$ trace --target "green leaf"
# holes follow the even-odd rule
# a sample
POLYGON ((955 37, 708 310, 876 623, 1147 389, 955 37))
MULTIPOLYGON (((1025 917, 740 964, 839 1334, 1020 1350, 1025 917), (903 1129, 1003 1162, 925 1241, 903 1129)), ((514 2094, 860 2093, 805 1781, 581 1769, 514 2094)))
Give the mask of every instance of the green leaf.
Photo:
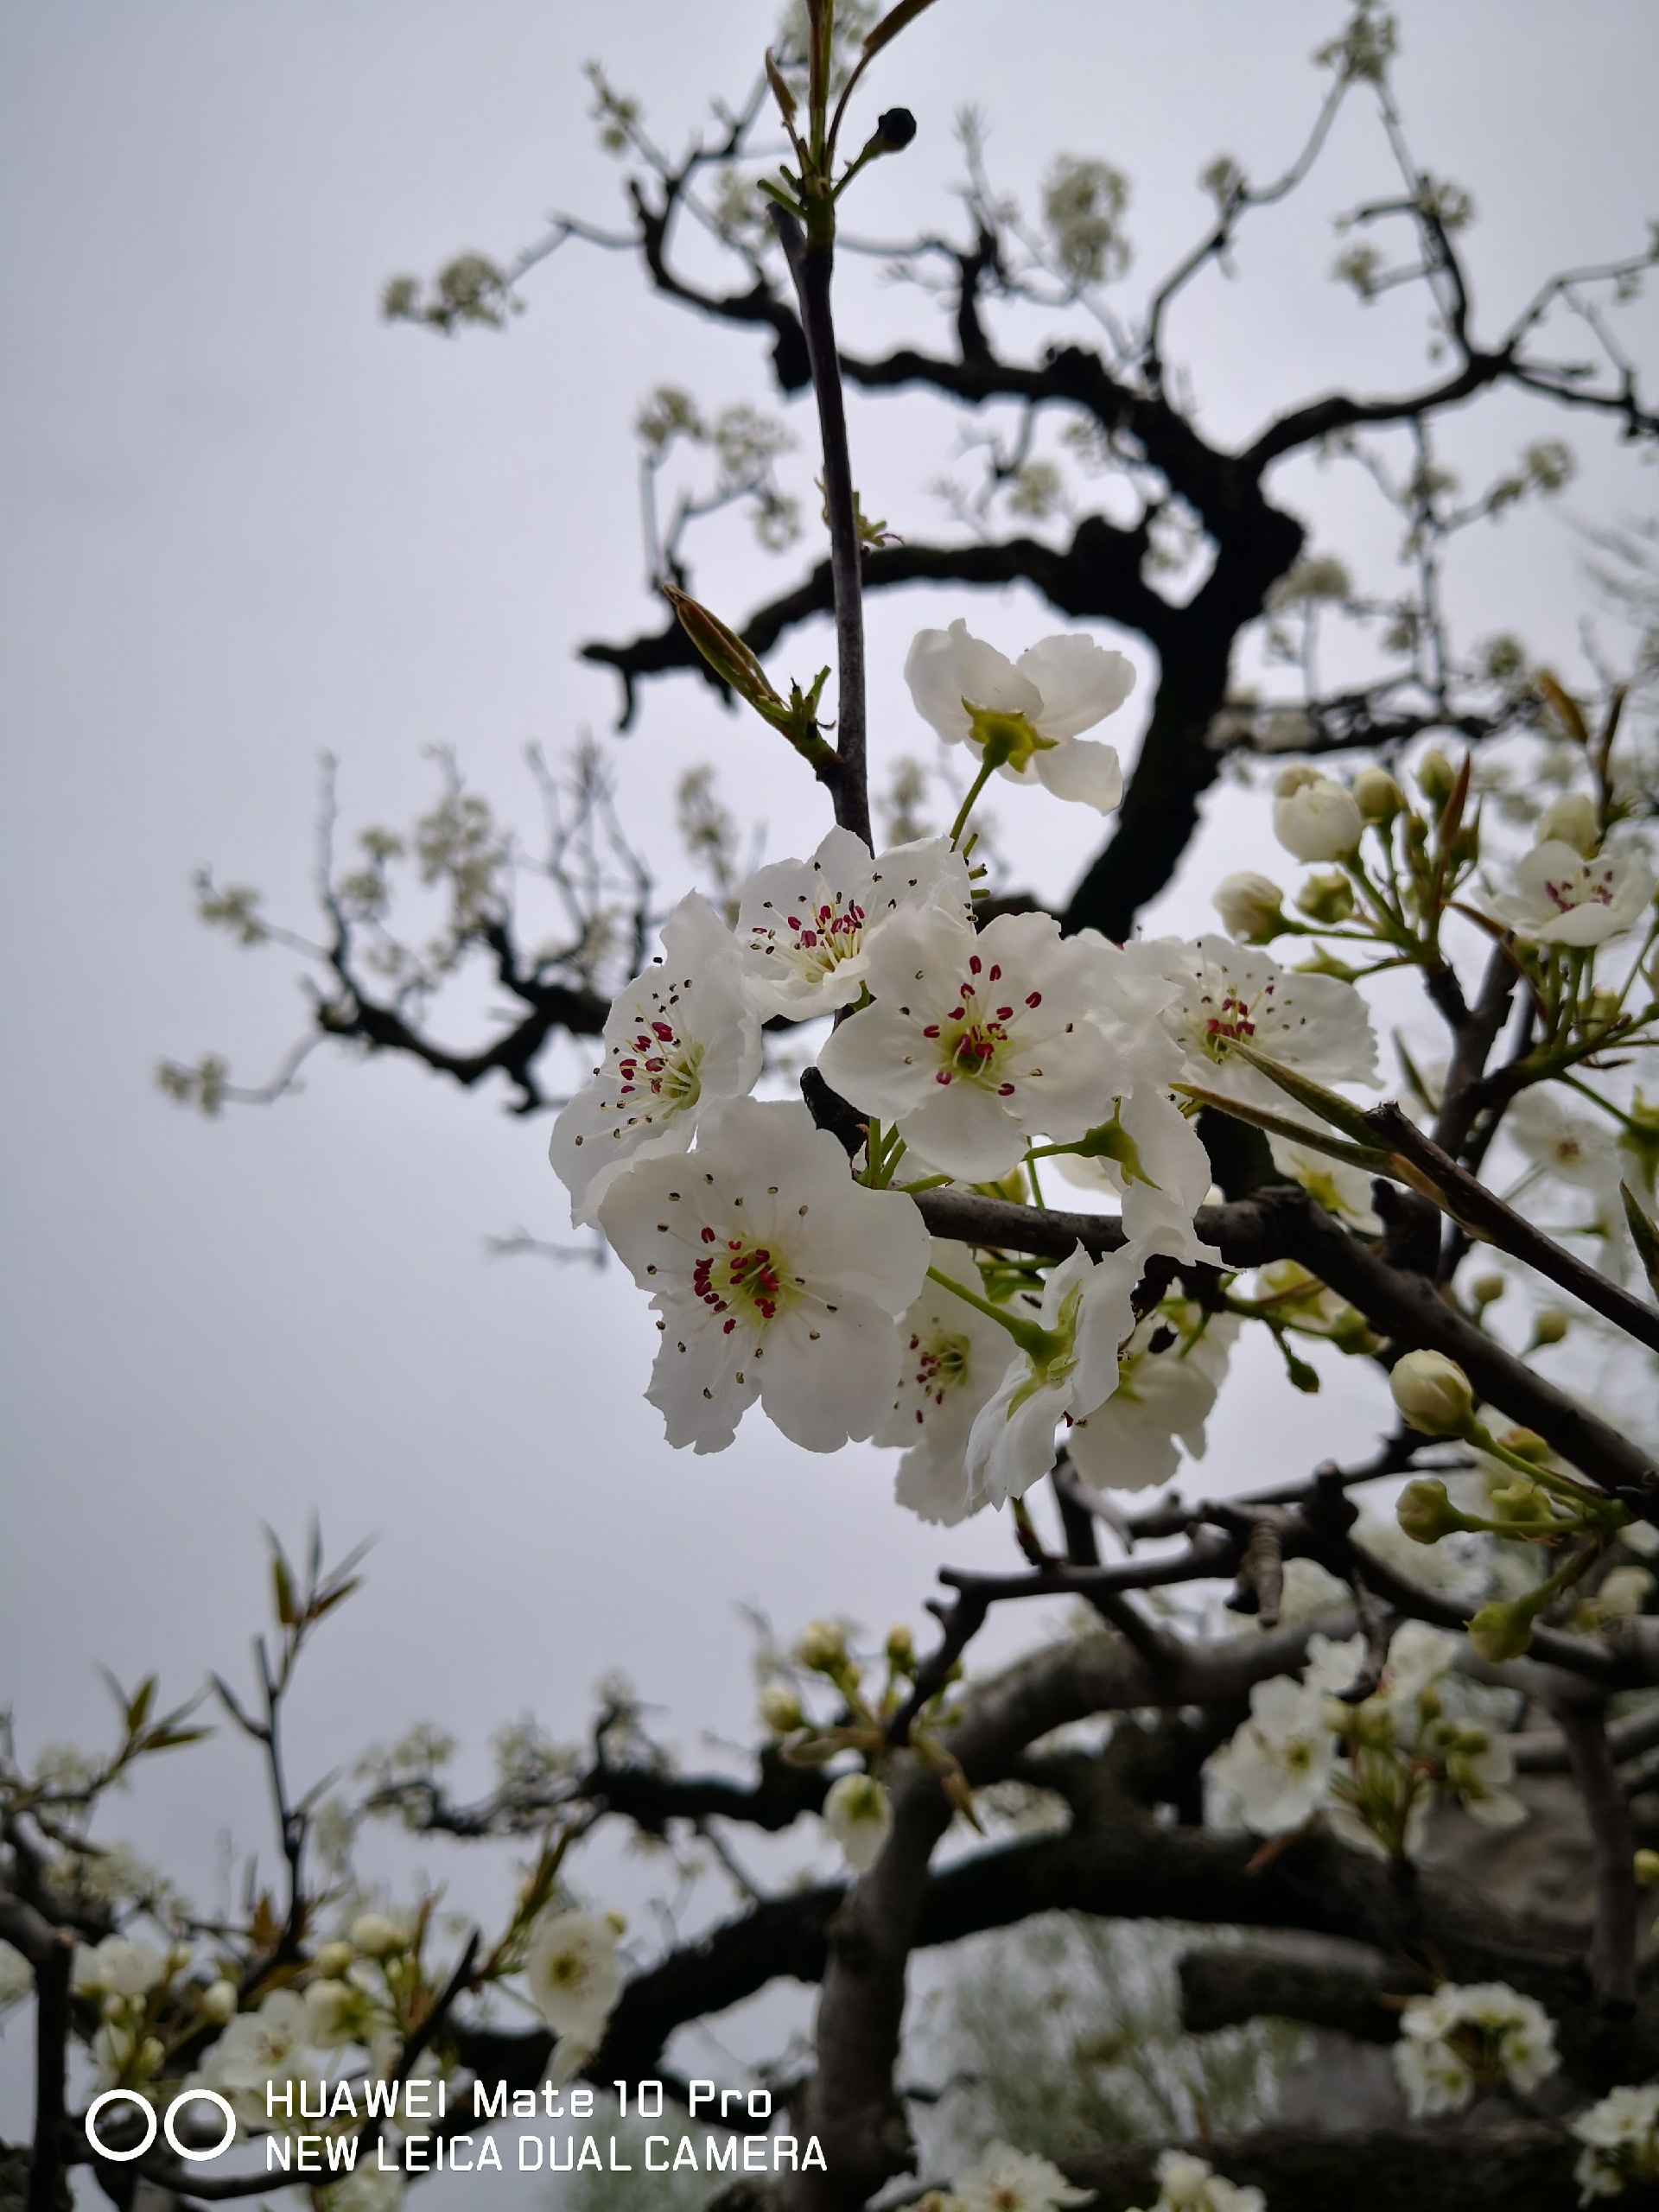
POLYGON ((295 1626, 300 1618, 290 1567, 281 1548, 273 1543, 271 1571, 274 1601, 278 1623, 285 1628, 295 1626))
POLYGON ((877 22, 865 38, 861 50, 863 58, 868 59, 892 41, 931 3, 931 0, 899 0, 899 3, 877 22))
POLYGON ((1640 1205, 1627 1184, 1621 1181, 1620 1189, 1626 1220, 1650 1289, 1659 1299, 1659 1229, 1640 1205))
POLYGON ((1287 1117, 1196 1084, 1179 1083, 1171 1087, 1203 1104, 1280 1137, 1308 1146, 1367 1173, 1398 1178, 1398 1164, 1390 1152, 1377 1147, 1374 1139, 1367 1144, 1352 1143, 1287 1117))
POLYGON ((1367 1149, 1376 1149, 1376 1135, 1362 1109, 1296 1070, 1282 1065, 1266 1053, 1238 1039, 1230 1040, 1229 1049, 1266 1076, 1298 1103, 1367 1149))

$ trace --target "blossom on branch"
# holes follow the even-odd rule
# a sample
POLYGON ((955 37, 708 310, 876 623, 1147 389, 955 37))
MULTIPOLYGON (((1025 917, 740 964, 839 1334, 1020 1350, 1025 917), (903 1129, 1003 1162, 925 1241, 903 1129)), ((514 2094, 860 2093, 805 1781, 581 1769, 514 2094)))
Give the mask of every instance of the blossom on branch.
POLYGON ((1060 2212, 1060 2209, 1088 2202, 1094 2193, 1070 2185, 1057 2167, 1038 2155, 1022 2152, 1002 2141, 988 2144, 979 2161, 957 2174, 952 2183, 952 2194, 963 2212, 1060 2212))
POLYGON ((525 1961, 526 1979, 533 2004, 559 2040, 550 2078, 559 2082, 570 2078, 597 2049, 624 1986, 617 1950, 620 1927, 616 1918, 573 1910, 543 1913, 532 1929, 525 1961))
POLYGON ((1018 1166, 1029 1145, 1041 1135, 1062 1143, 1081 1136, 1104 1118, 1107 1103, 1154 1064, 1144 1052, 1127 1065, 1095 1015, 1108 1019, 1131 976, 1103 939, 1061 937, 1058 921, 1046 914, 1004 914, 978 931, 934 909, 895 914, 872 943, 866 980, 874 1001, 840 1026, 820 1053, 819 1069, 830 1086, 863 1109, 896 1123, 909 1147, 944 1173, 971 1181, 996 1179, 1018 1166))
POLYGON ((1535 944, 1593 948, 1640 923, 1655 892, 1654 874, 1644 855, 1634 848, 1586 857, 1562 839, 1549 839, 1534 848, 1516 867, 1511 891, 1490 895, 1491 912, 1518 936, 1535 944))
POLYGON ((960 921, 970 912, 967 864, 944 837, 900 846, 874 858, 862 840, 839 826, 832 828, 810 859, 785 861, 761 869, 747 880, 740 894, 737 939, 754 1001, 763 1013, 803 1019, 832 1011, 858 998, 868 966, 868 944, 875 931, 900 909, 934 906, 960 921))
POLYGON ((1102 649, 1081 633, 1056 633, 1027 650, 1015 663, 969 632, 959 619, 946 630, 923 630, 913 639, 903 671, 918 714, 949 743, 966 741, 996 761, 1001 774, 1020 784, 1039 783, 1055 796, 1110 812, 1122 797, 1122 773, 1116 749, 1078 734, 1117 710, 1134 688, 1135 669, 1122 654, 1102 649))
MULTIPOLYGON (((998 1323, 931 1279, 897 1325, 898 1378, 892 1409, 874 1436, 878 1446, 906 1447, 895 1479, 895 1499, 926 1522, 951 1526, 967 1517, 973 1504, 964 1470, 964 1454, 974 1421, 1007 1370, 1010 1338, 998 1323)), ((969 1248, 946 1240, 933 1242, 931 1266, 954 1281, 976 1289, 980 1276, 969 1248)))
POLYGON ((1336 1745, 1325 1711, 1325 1700, 1351 1682, 1363 1656, 1362 1638, 1337 1644, 1318 1634, 1310 1638, 1305 1681, 1278 1675, 1256 1683, 1250 1692, 1250 1718, 1207 1763, 1210 1777, 1235 1799, 1243 1824, 1255 1834, 1268 1837, 1299 1828, 1325 1804, 1336 1762, 1336 1745))
POLYGON ((927 1268, 931 1241, 913 1202, 904 1193, 868 1190, 851 1181, 842 1147, 796 1103, 725 1100, 704 1116, 693 1154, 637 1162, 613 1184, 600 1211, 603 1232, 658 1312, 663 1338, 647 1397, 664 1415, 669 1442, 702 1453, 726 1448, 744 1411, 758 1398, 784 1435, 810 1451, 830 1452, 872 1433, 893 1407, 893 1322, 917 1297, 927 1268))
MULTIPOLYGON (((1193 1225, 1194 1215, 1209 1198, 1213 1179, 1211 1159, 1195 1128, 1160 1082, 1140 1082, 1130 1094, 1114 1099, 1110 1127, 1092 1133, 1089 1151, 1057 1154, 1054 1163, 1064 1178, 1079 1187, 1108 1191, 1120 1198, 1125 1234, 1188 1264, 1217 1262, 1217 1249, 1199 1241, 1193 1225)), ((1154 1033, 1153 1049, 1167 1041, 1160 1029, 1154 1033)))
POLYGON ((1413 2119, 1465 2110, 1478 2088, 1510 2087, 1525 2094, 1558 2068, 1554 2024, 1541 2005, 1502 1981, 1467 1985, 1443 1984, 1431 1996, 1410 1999, 1402 2012, 1400 2039, 1394 2046, 1394 2069, 1413 2119))
POLYGON ((1194 1459, 1205 1456, 1205 1424, 1226 1372, 1230 1349, 1242 1324, 1230 1315, 1206 1316, 1194 1304, 1168 1300, 1139 1324, 1122 1356, 1116 1389, 1103 1404, 1075 1421, 1067 1440, 1071 1463, 1080 1479, 1091 1488, 1137 1491, 1169 1480, 1180 1463, 1177 1439, 1194 1459))
POLYGON ((1146 1246, 1131 1243, 1096 1262, 1078 1247, 1046 1279, 1039 1320, 1029 1344, 1017 1351, 999 1385, 974 1422, 967 1446, 965 1470, 974 1504, 1019 1498, 1054 1465, 1056 1426, 1103 1404, 1117 1384, 1120 1350, 1136 1325, 1133 1298, 1147 1256, 1146 1246))
POLYGON ((1146 940, 1125 946, 1123 957, 1144 973, 1165 978, 1178 988, 1161 1020, 1184 1054, 1183 1080, 1284 1112, 1292 1110, 1284 1092, 1230 1050, 1240 1041, 1326 1084, 1376 1080, 1376 1046, 1365 1001, 1351 984, 1331 976, 1286 970, 1261 950, 1244 948, 1226 938, 1205 936, 1190 943, 1173 938, 1146 940))
POLYGON ((569 1102, 556 1121, 550 1147, 550 1164, 571 1193, 573 1223, 592 1226, 611 1182, 631 1161, 687 1150, 701 1113, 714 1101, 743 1096, 753 1089, 762 1063, 760 1024, 745 983, 735 942, 709 902, 694 892, 681 901, 663 927, 664 956, 620 992, 604 1026, 605 1057, 590 1083, 569 1102))
POLYGON ((1274 836, 1295 857, 1309 864, 1347 859, 1357 850, 1365 825, 1358 803, 1346 785, 1305 765, 1282 770, 1276 781, 1273 817, 1274 836))
POLYGON ((1570 2123, 1571 2133, 1585 2147, 1574 2168, 1574 2178, 1581 2190, 1581 2203, 1624 2194, 1628 2182, 1659 2180, 1659 2084, 1617 2087, 1570 2123))
POLYGON ((879 1780, 864 1771, 841 1776, 830 1787, 824 1802, 822 1818, 840 1847, 849 1865, 858 1873, 867 1872, 874 1865, 891 1830, 893 1818, 889 1792, 879 1780))
POLYGON ((1208 2162, 1191 2152, 1169 2149, 1160 2153, 1156 2168, 1160 2193, 1149 2212, 1268 2212, 1263 2191, 1253 2185, 1238 2185, 1214 2171, 1208 2162))

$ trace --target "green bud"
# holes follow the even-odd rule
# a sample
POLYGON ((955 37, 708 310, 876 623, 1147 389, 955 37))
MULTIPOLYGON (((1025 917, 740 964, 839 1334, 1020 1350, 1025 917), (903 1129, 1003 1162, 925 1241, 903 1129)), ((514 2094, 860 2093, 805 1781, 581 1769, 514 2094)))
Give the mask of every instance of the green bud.
POLYGON ((810 1623, 797 1648, 797 1657, 800 1664, 814 1671, 827 1673, 836 1671, 845 1663, 847 1654, 843 1633, 838 1624, 818 1618, 810 1623))
POLYGON ((1470 1286, 1470 1294, 1477 1306, 1484 1308, 1501 1299, 1505 1294, 1508 1286, 1504 1275, 1494 1271, 1483 1274, 1473 1280, 1470 1286))
POLYGON ((1418 762, 1414 778, 1424 796, 1437 810, 1444 808, 1456 785, 1458 773, 1445 753, 1439 747, 1431 747, 1418 762))
POLYGON ((1316 922, 1333 926, 1349 919, 1354 912, 1354 895, 1351 881, 1340 870, 1328 869, 1310 875, 1294 896, 1297 909, 1316 922))
POLYGON ((1453 1505, 1443 1481, 1420 1478, 1407 1484, 1396 1503, 1396 1518, 1402 1531, 1414 1542, 1429 1547, 1446 1535, 1465 1529, 1470 1525, 1463 1514, 1453 1505))
POLYGON ((1503 1431, 1497 1440, 1507 1451, 1533 1465, 1547 1467, 1552 1457, 1551 1447, 1542 1437, 1529 1428, 1517 1426, 1503 1431))
POLYGON ((1570 1316, 1561 1309, 1548 1308, 1540 1311, 1534 1319, 1534 1342, 1540 1346, 1559 1344, 1567 1334, 1570 1325, 1570 1316))
POLYGON ((1548 1495, 1537 1485, 1521 1477, 1514 1482, 1493 1490, 1490 1494, 1492 1518, 1519 1522, 1553 1519, 1553 1515, 1548 1495))
POLYGON ((889 1666, 896 1673, 909 1675, 915 1670, 916 1658, 912 1634, 908 1626, 901 1623, 890 1629, 886 1643, 886 1655, 889 1666))
POLYGON ((772 1684, 763 1690, 759 1703, 760 1716, 764 1725, 777 1736, 788 1735, 804 1725, 804 1717, 799 1700, 794 1693, 781 1685, 772 1684))
POLYGON ((1368 825, 1382 827, 1389 823, 1406 804, 1403 792, 1393 776, 1381 767, 1372 766, 1362 770, 1355 779, 1352 793, 1368 825))
POLYGON ((1493 1664, 1522 1656, 1530 1646, 1536 1603, 1525 1598, 1510 1602, 1492 1601, 1479 1609, 1468 1624, 1469 1641, 1478 1654, 1493 1664))
POLYGON ((1634 1856, 1634 1872, 1638 1887, 1650 1888, 1659 1885, 1659 1852, 1648 1848, 1637 1849, 1634 1856))

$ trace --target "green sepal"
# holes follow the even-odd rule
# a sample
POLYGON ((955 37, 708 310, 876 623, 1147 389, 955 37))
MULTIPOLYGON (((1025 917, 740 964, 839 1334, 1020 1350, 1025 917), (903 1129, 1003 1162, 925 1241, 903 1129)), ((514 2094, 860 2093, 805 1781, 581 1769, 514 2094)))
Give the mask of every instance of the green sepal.
POLYGON ((1620 1191, 1626 1221, 1651 1291, 1659 1298, 1659 1229, 1637 1202, 1628 1184, 1621 1181, 1620 1191))
POLYGON ((1228 1047, 1263 1074, 1301 1105, 1368 1150, 1376 1150, 1376 1135, 1363 1110, 1331 1090, 1241 1040, 1230 1039, 1228 1047))

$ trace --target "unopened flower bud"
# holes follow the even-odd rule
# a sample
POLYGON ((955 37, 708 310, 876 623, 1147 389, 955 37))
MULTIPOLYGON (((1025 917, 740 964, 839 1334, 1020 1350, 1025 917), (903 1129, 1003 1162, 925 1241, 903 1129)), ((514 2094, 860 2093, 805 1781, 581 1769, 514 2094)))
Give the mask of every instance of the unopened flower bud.
POLYGON ((1638 1887, 1650 1888, 1659 1885, 1659 1852, 1649 1848, 1637 1849, 1634 1855, 1634 1873, 1638 1887))
POLYGON ((804 1725, 804 1717, 799 1700, 793 1692, 780 1685, 773 1684, 763 1690, 759 1701, 760 1716, 764 1725, 779 1736, 787 1735, 804 1725))
POLYGON ((154 2075, 158 2072, 165 2059, 165 2047, 158 2038, 152 2036, 144 2038, 138 2050, 137 2063, 139 2071, 146 2075, 154 2075))
POLYGON ((1397 1408, 1408 1426, 1430 1436, 1457 1436, 1464 1433, 1473 1416, 1473 1395, 1466 1376, 1454 1362, 1433 1350, 1419 1350, 1404 1354, 1391 1370, 1390 1387, 1397 1408))
POLYGON ((1530 1646, 1535 1608, 1523 1599, 1506 1602, 1494 1600, 1481 1607, 1469 1623, 1467 1631, 1469 1641, 1478 1654, 1490 1662, 1498 1664, 1522 1656, 1530 1646))
POLYGON ((1500 1300, 1505 1294, 1508 1286, 1505 1277, 1499 1273, 1491 1270, 1475 1278, 1470 1286, 1471 1297, 1476 1305, 1483 1308, 1500 1300))
POLYGON ((1287 927, 1281 887, 1263 874, 1251 870, 1229 874, 1217 885, 1211 900, 1230 935, 1241 943, 1260 944, 1268 943, 1287 927))
POLYGON ((324 1979, 339 1979, 352 1964, 355 1953, 351 1942, 336 1940, 323 1944, 317 1952, 315 1962, 317 1973, 324 1979))
POLYGON ((1393 776, 1380 767, 1371 766, 1361 770, 1354 780, 1353 796, 1367 824, 1375 826, 1386 825, 1405 805, 1404 795, 1393 776))
POLYGON ((200 2010, 207 2019, 218 2024, 226 2024, 237 2015, 238 1995, 236 1985, 227 1978, 220 1977, 207 1986, 200 1993, 199 1999, 200 2010))
POLYGON ((898 152, 907 147, 916 137, 918 126, 913 114, 905 108, 894 108, 882 112, 878 118, 875 135, 885 152, 898 152))
POLYGON ((912 1634, 907 1624, 900 1623, 890 1628, 886 1644, 886 1656, 888 1664, 895 1672, 907 1674, 915 1670, 915 1652, 912 1634))
POLYGON ((128 2000, 124 1995, 113 1992, 105 1994, 101 2000, 100 2008, 101 2016, 107 2022, 115 2022, 124 2017, 128 2008, 128 2000))
POLYGON ((1550 1447, 1546 1440, 1529 1428, 1517 1426, 1504 1430, 1497 1440, 1507 1451, 1531 1464, 1541 1466, 1548 1465, 1552 1455, 1550 1447))
POLYGON ((1306 766, 1300 766, 1285 769, 1276 781, 1273 817, 1274 837, 1297 858, 1311 864, 1344 859, 1357 849, 1364 825, 1352 793, 1344 785, 1306 766))
POLYGON ((1529 1522, 1552 1518, 1548 1494, 1536 1484, 1522 1477, 1513 1482, 1494 1489, 1489 1495, 1493 1518, 1510 1522, 1529 1522))
POLYGON ((404 1939, 396 1923, 385 1915, 370 1912, 360 1915, 353 1922, 350 1932, 351 1941, 356 1951, 368 1957, 380 1958, 402 1947, 404 1939))
POLYGON ((1467 1526, 1465 1517, 1452 1503, 1443 1481, 1421 1478, 1407 1484, 1396 1503, 1396 1518, 1402 1531, 1414 1541, 1428 1547, 1467 1526))
POLYGON ((1438 810, 1444 807, 1456 785, 1457 772, 1445 753, 1439 747, 1431 747, 1418 762, 1415 772, 1416 781, 1425 798, 1438 810))
POLYGON ((1539 844, 1553 841, 1564 842, 1586 858, 1594 855, 1600 843, 1600 826, 1595 804, 1587 795, 1576 793, 1561 796, 1547 810, 1539 824, 1536 841, 1539 844))
POLYGON ((815 1619, 809 1624, 798 1645, 796 1656, 800 1664, 816 1671, 829 1672, 841 1666, 847 1657, 844 1634, 838 1624, 823 1619, 815 1619))
POLYGON ((1352 887, 1347 877, 1336 869, 1319 871, 1307 879, 1296 893, 1295 903, 1299 910, 1317 922, 1334 926, 1348 919, 1353 913, 1355 902, 1352 887))
POLYGON ((1344 1306, 1328 1326, 1328 1338, 1345 1357, 1370 1357, 1380 1348, 1382 1341, 1358 1310, 1351 1306, 1344 1306))
POLYGON ((1535 1314, 1533 1331, 1535 1342, 1540 1345, 1551 1345, 1560 1343, 1567 1333, 1570 1325, 1570 1316, 1561 1309, 1546 1308, 1535 1314))

